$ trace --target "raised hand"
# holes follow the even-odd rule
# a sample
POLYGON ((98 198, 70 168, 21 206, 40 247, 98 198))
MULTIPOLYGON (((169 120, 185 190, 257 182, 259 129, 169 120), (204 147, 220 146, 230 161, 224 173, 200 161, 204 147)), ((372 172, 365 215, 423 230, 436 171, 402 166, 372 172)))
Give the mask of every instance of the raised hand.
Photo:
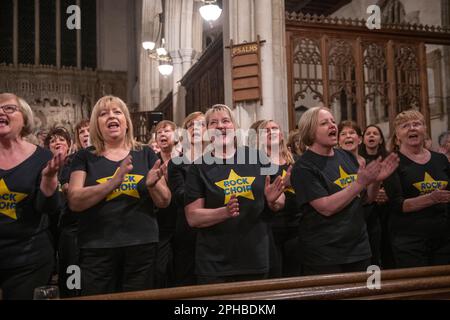
POLYGON ((397 168, 399 164, 399 158, 397 154, 396 153, 392 153, 387 157, 380 163, 381 165, 381 169, 376 179, 376 181, 380 182, 384 180, 390 176, 397 168))
POLYGON ((290 165, 285 176, 283 178, 284 183, 285 187, 290 187, 292 186, 291 181, 291 177, 292 169, 293 169, 292 165, 290 165))
POLYGON ((129 155, 123 160, 118 170, 114 176, 113 179, 114 180, 116 184, 120 185, 124 180, 126 175, 131 172, 131 171, 133 168, 131 155, 129 155))
POLYGON ((239 208, 239 204, 238 200, 235 195, 232 195, 229 201, 226 206, 228 212, 231 217, 235 217, 239 216, 240 213, 239 208))
POLYGON ((57 153, 49 162, 48 160, 46 167, 42 170, 42 174, 41 172, 43 178, 52 178, 56 177, 61 167, 63 167, 65 159, 63 155, 61 153, 57 153))
POLYGON ((285 185, 283 180, 284 179, 279 176, 275 179, 273 183, 270 183, 270 176, 266 176, 264 192, 267 202, 272 203, 276 201, 284 191, 285 187, 285 185))
POLYGON ((164 178, 164 172, 165 172, 167 168, 167 164, 161 164, 162 162, 161 160, 157 160, 152 168, 148 173, 146 179, 146 185, 149 189, 150 188, 154 187, 163 176, 164 178))
POLYGON ((366 187, 376 181, 377 178, 380 173, 381 169, 381 158, 378 159, 371 162, 367 165, 361 165, 358 171, 357 176, 357 183, 358 183, 363 186, 366 187))

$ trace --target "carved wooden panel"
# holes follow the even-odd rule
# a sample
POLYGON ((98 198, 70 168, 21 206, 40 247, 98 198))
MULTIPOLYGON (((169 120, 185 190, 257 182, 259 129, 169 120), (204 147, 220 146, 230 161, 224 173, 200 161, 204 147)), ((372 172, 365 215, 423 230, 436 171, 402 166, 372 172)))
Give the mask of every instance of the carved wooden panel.
POLYGON ((364 94, 363 103, 365 107, 366 117, 367 124, 374 124, 387 121, 389 120, 389 103, 388 94, 389 84, 387 80, 387 48, 385 42, 376 42, 364 41, 362 43, 363 61, 362 61, 364 76, 364 94))
POLYGON ((328 50, 329 88, 329 100, 328 102, 338 119, 335 120, 347 119, 356 120, 356 85, 355 62, 353 43, 351 40, 343 39, 331 39, 328 50))
POLYGON ((397 113, 412 108, 419 110, 421 103, 421 84, 420 77, 419 54, 419 48, 417 44, 396 44, 394 48, 395 52, 395 72, 397 102, 396 109, 397 113))
MULTIPOLYGON (((298 121, 299 107, 301 112, 322 102, 334 110, 338 120, 353 119, 363 126, 369 123, 383 123, 386 130, 391 126, 397 113, 410 108, 415 108, 422 111, 429 125, 430 109, 428 95, 427 58, 425 44, 437 44, 450 45, 450 28, 443 26, 428 26, 399 23, 382 24, 382 32, 370 30, 366 27, 364 19, 348 19, 287 12, 286 16, 289 107, 289 122, 291 130, 298 121)), ((435 82, 440 82, 437 74, 435 82)))
POLYGON ((296 107, 314 101, 318 103, 323 101, 323 89, 322 66, 322 57, 320 49, 320 39, 306 38, 295 38, 293 42, 294 49, 293 56, 293 75, 294 99, 296 107))
POLYGON ((95 103, 101 96, 109 94, 115 95, 126 101, 127 93, 127 76, 125 72, 118 72, 83 70, 72 68, 58 68, 50 66, 21 65, 17 67, 9 65, 0 64, 0 92, 12 92, 24 98, 31 106, 35 114, 37 127, 48 128, 56 125, 66 127, 71 133, 75 124, 81 119, 88 118, 95 103))
POLYGON ((186 115, 196 111, 205 111, 214 104, 224 103, 224 84, 223 45, 222 36, 220 36, 207 48, 195 65, 193 65, 180 82, 186 91, 185 101, 186 111, 186 115))

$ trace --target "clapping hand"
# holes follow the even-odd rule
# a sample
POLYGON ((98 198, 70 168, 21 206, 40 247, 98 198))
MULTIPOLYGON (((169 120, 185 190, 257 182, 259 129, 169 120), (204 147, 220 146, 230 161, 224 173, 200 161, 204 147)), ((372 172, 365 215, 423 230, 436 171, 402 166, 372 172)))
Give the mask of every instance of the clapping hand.
POLYGON ((151 188, 155 186, 161 178, 165 176, 165 172, 167 167, 167 164, 161 164, 162 162, 161 160, 157 160, 152 169, 148 172, 146 180, 146 184, 147 188, 151 188))
POLYGON ((42 171, 42 177, 45 178, 51 178, 49 179, 56 177, 59 171, 63 166, 65 161, 64 157, 61 153, 57 153, 50 161, 48 161, 46 166, 42 171))
POLYGON ((380 163, 381 167, 381 169, 376 179, 377 182, 381 182, 388 178, 397 168, 399 164, 399 158, 397 154, 396 153, 392 153, 387 157, 380 163))
POLYGON ((279 176, 275 179, 273 183, 270 183, 270 176, 266 176, 264 192, 266 198, 268 203, 274 203, 280 196, 284 191, 285 186, 284 179, 279 176))
POLYGON ((129 155, 123 160, 118 170, 114 176, 113 179, 116 184, 119 185, 124 181, 125 177, 128 173, 130 173, 133 168, 131 155, 129 155))

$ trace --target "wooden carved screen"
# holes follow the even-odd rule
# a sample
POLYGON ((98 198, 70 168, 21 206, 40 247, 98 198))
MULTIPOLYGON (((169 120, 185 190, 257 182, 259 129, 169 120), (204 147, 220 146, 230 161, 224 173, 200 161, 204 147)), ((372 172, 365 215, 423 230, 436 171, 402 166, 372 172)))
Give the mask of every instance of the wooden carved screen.
POLYGON ((290 129, 294 129, 301 115, 309 108, 321 104, 330 107, 333 111, 337 121, 349 119, 357 121, 359 125, 363 127, 370 123, 380 124, 387 133, 397 113, 407 109, 413 108, 421 111, 429 122, 426 49, 425 43, 450 44, 450 29, 403 25, 390 25, 382 26, 382 32, 366 29, 364 20, 341 19, 312 16, 292 13, 286 16, 289 106, 290 129))

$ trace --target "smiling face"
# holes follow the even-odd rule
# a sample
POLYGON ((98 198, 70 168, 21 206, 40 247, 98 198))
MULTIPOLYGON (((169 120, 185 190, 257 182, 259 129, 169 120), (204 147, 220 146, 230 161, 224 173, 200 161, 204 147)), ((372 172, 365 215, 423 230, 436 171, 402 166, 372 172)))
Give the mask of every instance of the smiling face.
POLYGON ((13 98, 8 98, 0 100, 0 137, 4 137, 15 138, 19 136, 24 126, 24 118, 22 113, 20 110, 19 105, 17 100, 13 98))
POLYGON ((339 133, 339 146, 343 149, 351 152, 355 152, 358 148, 359 144, 361 143, 361 139, 360 137, 354 128, 350 127, 343 127, 341 131, 339 133))
POLYGON ((364 135, 364 145, 369 149, 375 149, 379 147, 382 143, 382 137, 379 130, 375 127, 368 127, 365 132, 364 135))
POLYGON ((99 129, 102 136, 105 141, 113 141, 119 139, 124 139, 128 128, 125 115, 119 105, 114 103, 110 103, 101 109, 99 112, 97 120, 99 129))
POLYGON ((234 144, 235 138, 235 127, 230 116, 226 110, 214 111, 210 116, 208 124, 208 129, 210 132, 211 141, 218 146, 226 146, 234 144))
POLYGON ((89 126, 82 126, 78 131, 78 137, 82 148, 87 148, 89 145, 89 126))
POLYGON ((319 111, 317 119, 317 126, 314 137, 314 144, 322 147, 329 148, 336 146, 338 139, 337 134, 338 136, 338 129, 335 121, 333 115, 328 111, 323 109, 319 111))

